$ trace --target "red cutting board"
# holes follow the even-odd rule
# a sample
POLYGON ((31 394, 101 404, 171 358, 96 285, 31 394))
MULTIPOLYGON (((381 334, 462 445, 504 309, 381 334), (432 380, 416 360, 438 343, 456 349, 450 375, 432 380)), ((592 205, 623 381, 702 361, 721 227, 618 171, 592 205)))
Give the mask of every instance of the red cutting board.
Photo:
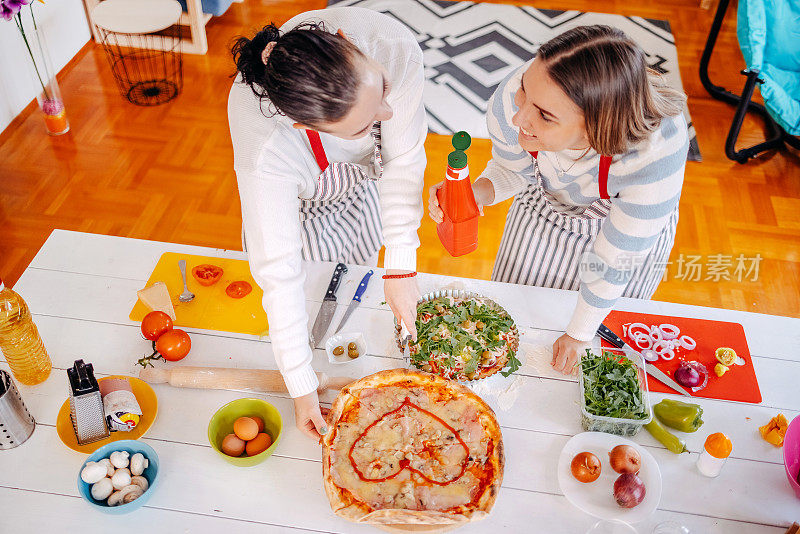
MULTIPOLYGON (((697 345, 693 350, 680 349, 673 360, 666 361, 661 359, 649 365, 654 365, 671 377, 682 361, 697 361, 705 365, 709 373, 708 386, 697 392, 692 392, 692 396, 755 403, 760 403, 762 399, 743 327, 737 323, 692 318, 655 315, 621 311, 612 311, 603 323, 634 348, 639 349, 633 339, 623 334, 623 325, 634 323, 643 323, 647 325, 673 324, 680 329, 680 335, 687 335, 696 341, 697 345), (713 371, 716 364, 715 350, 720 347, 731 347, 744 361, 744 365, 732 365, 729 371, 719 378, 713 371)), ((672 389, 664 385, 656 379, 648 375, 648 383, 650 391, 669 393, 676 393, 672 389)), ((603 346, 611 346, 603 341, 603 346)))

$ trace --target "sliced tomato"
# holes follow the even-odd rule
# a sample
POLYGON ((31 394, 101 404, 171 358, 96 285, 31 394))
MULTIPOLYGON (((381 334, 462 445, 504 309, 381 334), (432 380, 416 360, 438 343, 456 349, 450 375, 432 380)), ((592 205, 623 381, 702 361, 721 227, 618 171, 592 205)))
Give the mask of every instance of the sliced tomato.
POLYGON ((233 298, 238 299, 242 298, 248 294, 252 291, 252 285, 245 281, 235 281, 228 285, 226 289, 226 293, 229 297, 233 298))
POLYGON ((220 280, 223 274, 223 269, 215 265, 207 264, 202 264, 192 268, 192 276, 203 286, 210 286, 220 280))

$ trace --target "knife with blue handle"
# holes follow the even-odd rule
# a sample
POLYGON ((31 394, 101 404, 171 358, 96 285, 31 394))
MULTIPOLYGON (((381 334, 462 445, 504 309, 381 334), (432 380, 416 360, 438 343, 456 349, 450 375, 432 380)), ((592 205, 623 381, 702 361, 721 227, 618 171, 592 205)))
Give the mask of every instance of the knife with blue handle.
MULTIPOLYGON (((615 347, 623 350, 627 355, 635 354, 642 361, 645 372, 660 381, 668 387, 686 396, 691 397, 693 396, 671 378, 653 365, 648 365, 646 361, 637 350, 635 350, 605 325, 601 324, 597 331, 597 335, 615 347)), ((638 363, 639 359, 631 359, 638 363)))
POLYGON ((370 269, 362 279, 350 304, 344 314, 340 322, 338 327, 334 333, 338 333, 342 328, 354 310, 361 302, 361 298, 367 288, 370 279, 373 273, 370 269))

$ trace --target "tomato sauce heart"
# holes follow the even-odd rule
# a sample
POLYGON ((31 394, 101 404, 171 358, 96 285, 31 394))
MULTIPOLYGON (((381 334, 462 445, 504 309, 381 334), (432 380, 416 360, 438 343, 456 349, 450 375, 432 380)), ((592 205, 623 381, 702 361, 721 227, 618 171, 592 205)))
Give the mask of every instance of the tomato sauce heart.
MULTIPOLYGON (((404 470, 409 470, 422 478, 429 483, 442 486, 453 483, 464 475, 469 461, 469 448, 456 430, 439 417, 414 403, 407 397, 398 408, 386 413, 368 425, 352 444, 348 455, 353 469, 360 479, 367 482, 382 482, 396 477, 404 470), (409 459, 403 458, 399 460, 399 469, 391 475, 380 478, 369 478, 359 469, 353 457, 353 451, 361 440, 365 439, 370 429, 382 421, 398 415, 405 408, 406 412, 403 416, 407 417, 416 411, 428 416, 444 427, 445 430, 453 434, 464 451, 464 458, 461 463, 461 469, 457 476, 448 480, 440 481, 432 479, 413 467, 409 459)), ((430 444, 425 443, 422 448, 411 453, 420 456, 423 452, 433 456, 430 444)))

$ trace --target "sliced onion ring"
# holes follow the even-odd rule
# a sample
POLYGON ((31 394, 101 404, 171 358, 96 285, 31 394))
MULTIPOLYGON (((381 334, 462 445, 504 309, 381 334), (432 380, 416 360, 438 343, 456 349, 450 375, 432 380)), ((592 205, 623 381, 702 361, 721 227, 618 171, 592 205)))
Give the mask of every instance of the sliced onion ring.
POLYGON ((677 326, 670 324, 662 324, 658 326, 658 328, 662 335, 662 339, 669 340, 676 339, 680 334, 680 330, 677 326))
POLYGON ((661 359, 668 361, 674 359, 675 355, 675 354, 674 350, 670 349, 668 349, 660 354, 661 359))
POLYGON ((650 334, 651 338, 655 341, 660 341, 664 339, 663 335, 661 331, 658 326, 654 325, 650 328, 650 334))
POLYGON ((657 361, 659 359, 659 355, 654 351, 651 349, 645 349, 641 351, 641 354, 646 361, 651 362, 657 361))
POLYGON ((642 323, 633 323, 628 326, 628 335, 634 340, 637 333, 636 329, 642 330, 642 333, 649 335, 650 333, 650 328, 646 325, 642 323))
POLYGON ((696 348, 697 345, 694 339, 688 336, 682 335, 679 340, 680 346, 688 350, 692 350, 696 348))
POLYGON ((637 346, 641 349, 651 349, 653 345, 653 341, 648 335, 643 332, 638 332, 633 338, 637 346))

